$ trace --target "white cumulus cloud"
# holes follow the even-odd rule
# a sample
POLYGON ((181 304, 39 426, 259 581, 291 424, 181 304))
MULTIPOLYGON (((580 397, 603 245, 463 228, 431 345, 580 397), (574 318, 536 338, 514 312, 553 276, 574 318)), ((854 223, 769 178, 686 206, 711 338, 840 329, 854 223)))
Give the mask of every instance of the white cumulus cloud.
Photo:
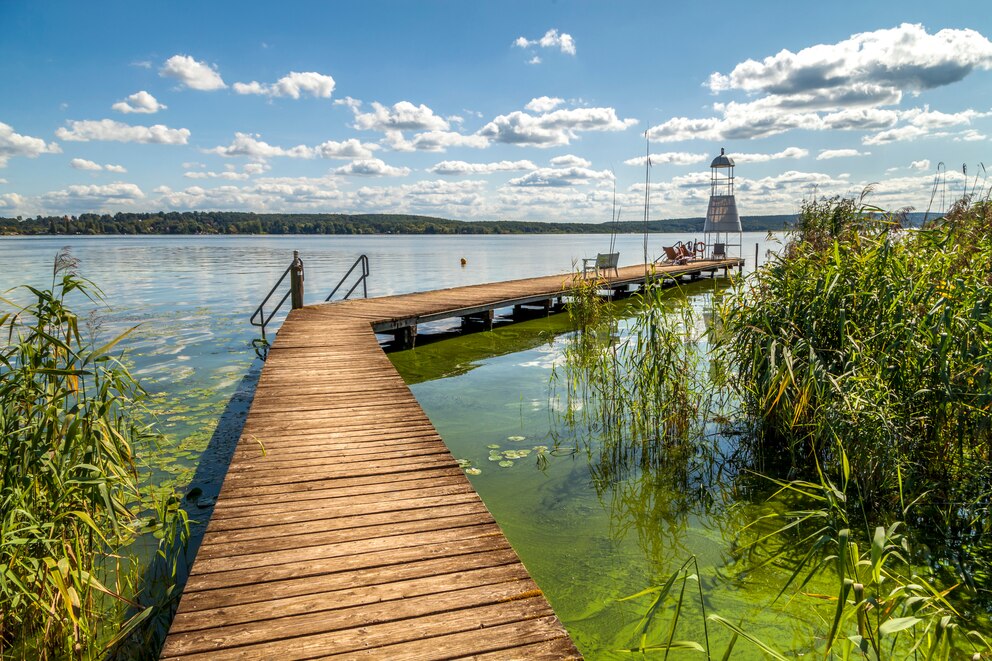
MULTIPOLYGON (((704 162, 711 158, 705 154, 700 154, 684 152, 662 152, 650 154, 650 160, 653 165, 669 164, 680 165, 689 165, 704 162)), ((625 160, 624 163, 628 165, 644 167, 646 158, 645 156, 641 156, 625 160)))
POLYGON ((26 201, 24 197, 16 193, 5 193, 0 195, 0 208, 11 209, 16 209, 24 206, 26 201))
POLYGON ((125 114, 131 113, 148 114, 153 114, 168 107, 162 104, 152 95, 146 91, 142 90, 129 96, 124 100, 113 104, 112 109, 125 114))
POLYGON ((373 143, 362 143, 358 139, 352 138, 344 141, 326 141, 318 145, 314 149, 315 156, 328 159, 347 159, 360 158, 365 159, 373 157, 373 151, 380 147, 373 143))
POLYGON ((341 142, 335 141, 327 141, 314 147, 302 144, 287 148, 269 144, 261 139, 258 134, 236 132, 231 144, 206 150, 206 152, 226 157, 245 157, 256 160, 262 160, 273 157, 282 157, 307 159, 318 158, 337 159, 370 158, 379 145, 364 143, 352 138, 341 142))
POLYGON ((271 84, 266 84, 255 81, 248 83, 235 82, 233 86, 234 91, 239 94, 249 94, 264 95, 272 97, 287 97, 298 99, 305 95, 317 98, 330 98, 335 88, 335 81, 331 76, 314 72, 292 72, 271 84))
POLYGON ((820 44, 803 49, 796 53, 784 50, 759 62, 751 59, 739 64, 727 75, 715 73, 710 77, 709 86, 714 91, 737 89, 753 92, 759 91, 777 94, 786 94, 862 84, 878 84, 902 90, 920 91, 946 85, 961 80, 974 69, 992 69, 992 42, 976 31, 969 29, 945 29, 930 35, 922 25, 905 23, 897 27, 856 34, 836 44, 820 44))
POLYGON ((538 113, 544 113, 552 110, 564 102, 563 98, 542 96, 534 98, 525 105, 525 109, 538 113))
POLYGON ((740 153, 730 154, 736 164, 747 163, 761 163, 775 160, 790 159, 798 159, 803 158, 809 155, 809 151, 803 148, 789 147, 779 152, 773 153, 740 153))
POLYGON ((547 147, 569 144, 581 131, 622 131, 637 123, 636 119, 619 119, 614 108, 599 107, 595 108, 562 109, 538 115, 534 115, 519 111, 497 116, 477 133, 495 142, 524 146, 547 147))
POLYGON ((477 134, 467 135, 452 131, 425 131, 414 135, 408 144, 414 150, 421 151, 442 152, 451 147, 485 148, 489 146, 489 140, 485 137, 477 134))
POLYGON ((740 63, 728 74, 714 73, 707 84, 712 91, 741 90, 753 96, 749 101, 712 104, 717 116, 698 118, 674 117, 648 130, 649 138, 659 141, 751 139, 770 136, 793 130, 870 130, 880 132, 865 139, 863 144, 881 144, 923 136, 922 128, 956 125, 981 115, 971 110, 960 113, 941 113, 924 109, 914 124, 907 112, 884 108, 902 103, 904 93, 915 94, 960 81, 972 71, 992 69, 992 42, 972 29, 947 29, 931 34, 921 25, 903 24, 898 27, 856 34, 835 44, 817 44, 795 53, 785 49, 760 61, 750 59, 740 63), (897 126, 900 120, 908 122, 905 126, 897 126))
POLYGON ((429 168, 429 172, 442 175, 469 175, 490 174, 495 172, 536 170, 537 166, 529 160, 509 161, 504 161, 485 163, 470 163, 463 161, 442 161, 429 168))
POLYGON ((914 170, 919 171, 927 171, 930 169, 931 163, 929 159, 921 159, 923 160, 912 161, 909 167, 914 170))
POLYGON ((415 105, 408 101, 401 101, 389 107, 377 102, 372 103, 372 111, 365 113, 361 112, 358 104, 348 104, 353 110, 355 114, 354 128, 361 130, 370 130, 384 132, 389 130, 436 131, 447 131, 450 127, 449 122, 442 117, 436 115, 432 109, 423 104, 415 105))
POLYGON ((70 162, 70 166, 75 169, 90 171, 103 171, 103 166, 93 161, 80 158, 73 158, 70 162))
POLYGON ((100 164, 90 160, 81 158, 72 158, 69 164, 72 168, 87 171, 105 171, 122 174, 128 172, 124 166, 113 164, 100 164))
POLYGON ((599 181, 613 181, 613 173, 608 170, 597 171, 584 167, 573 167, 558 168, 541 168, 520 177, 509 180, 506 185, 522 187, 565 187, 599 181))
POLYGON ((108 119, 102 120, 70 120, 67 127, 61 127, 56 131, 56 135, 60 140, 85 142, 90 141, 110 141, 181 145, 187 144, 191 132, 186 128, 175 129, 159 124, 151 126, 141 126, 131 125, 108 119))
POLYGON ((334 169, 333 173, 339 175, 366 176, 372 177, 383 176, 406 176, 412 171, 408 168, 390 166, 381 160, 376 158, 370 159, 359 159, 351 162, 344 166, 334 169))
POLYGON ((204 151, 226 157, 245 157, 258 160, 274 157, 307 158, 313 158, 314 154, 312 148, 302 144, 294 147, 286 148, 272 145, 259 139, 260 135, 236 132, 233 140, 229 146, 220 146, 204 151))
POLYGON ((556 49, 565 54, 576 56, 576 48, 574 38, 569 34, 564 32, 560 33, 557 29, 553 28, 547 31, 543 36, 537 39, 530 40, 522 36, 517 38, 513 43, 514 47, 527 48, 537 46, 548 49, 556 49))
POLYGON ((192 89, 208 91, 226 88, 227 86, 214 66, 196 60, 190 56, 178 54, 167 59, 159 72, 160 76, 173 78, 179 81, 182 86, 192 89))
POLYGON ((856 149, 848 148, 842 149, 829 149, 821 150, 815 160, 826 160, 838 158, 843 158, 865 156, 870 155, 870 152, 862 152, 856 149))
POLYGON ((30 158, 34 158, 42 154, 62 152, 57 143, 46 143, 43 139, 16 133, 11 126, 0 121, 0 167, 5 167, 10 158, 16 156, 24 156, 30 158))
POLYGON ((549 163, 555 167, 574 167, 587 168, 591 166, 591 162, 584 158, 572 154, 568 154, 550 158, 549 163))
POLYGON ((46 193, 41 196, 40 201, 44 207, 60 212, 67 211, 72 212, 76 211, 97 210, 113 207, 128 206, 146 197, 143 192, 137 185, 130 183, 116 182, 111 184, 101 185, 73 185, 63 189, 46 193))

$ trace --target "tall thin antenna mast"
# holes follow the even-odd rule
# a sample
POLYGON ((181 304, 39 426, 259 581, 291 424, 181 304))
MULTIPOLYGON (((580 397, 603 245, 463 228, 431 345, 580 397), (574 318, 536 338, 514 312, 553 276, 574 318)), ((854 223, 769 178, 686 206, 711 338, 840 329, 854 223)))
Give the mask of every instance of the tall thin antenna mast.
POLYGON ((650 143, 647 131, 645 131, 646 147, 646 156, 645 167, 646 171, 645 178, 645 194, 644 217, 643 257, 646 273, 648 262, 648 235, 650 178, 649 176, 651 164, 650 155, 650 143))
POLYGON ((611 166, 611 173, 613 173, 613 207, 611 215, 612 226, 611 231, 610 254, 614 253, 618 221, 619 217, 616 206, 616 180, 615 173, 611 166))

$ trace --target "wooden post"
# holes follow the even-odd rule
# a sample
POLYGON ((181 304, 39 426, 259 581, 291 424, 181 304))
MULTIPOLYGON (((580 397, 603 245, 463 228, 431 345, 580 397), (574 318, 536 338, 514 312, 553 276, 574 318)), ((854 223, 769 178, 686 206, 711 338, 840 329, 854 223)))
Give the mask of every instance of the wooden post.
POLYGON ((417 333, 417 325, 411 325, 402 327, 393 331, 394 343, 398 344, 403 349, 412 349, 415 345, 417 333))
POLYGON ((303 263, 299 256, 299 251, 294 251, 294 258, 291 267, 290 275, 291 301, 292 309, 303 308, 304 288, 304 272, 303 263))
POLYGON ((755 253, 754 270, 757 270, 758 264, 759 245, 756 241, 755 248, 755 253))

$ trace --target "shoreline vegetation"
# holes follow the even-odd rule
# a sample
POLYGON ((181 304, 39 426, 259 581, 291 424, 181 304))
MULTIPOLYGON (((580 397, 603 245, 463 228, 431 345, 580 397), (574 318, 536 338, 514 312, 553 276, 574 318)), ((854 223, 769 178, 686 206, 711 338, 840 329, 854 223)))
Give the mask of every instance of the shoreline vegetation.
MULTIPOLYGON (((218 235, 233 234, 282 235, 431 234, 454 235, 477 234, 511 234, 640 233, 644 231, 643 221, 590 223, 490 220, 466 221, 427 216, 400 214, 259 214, 247 212, 194 211, 178 212, 96 214, 82 214, 78 216, 38 216, 34 218, 0 218, 0 235, 180 235, 199 234, 218 235)), ((704 219, 700 217, 648 221, 649 232, 702 231, 704 219)), ((779 231, 795 220, 793 215, 748 217, 749 228, 758 231, 779 231)))
POLYGON ((176 604, 190 522, 175 492, 156 494, 139 470, 138 448, 151 446, 160 439, 148 422, 144 390, 128 370, 117 347, 130 330, 100 345, 93 341, 97 331, 69 308, 69 299, 84 298, 99 304, 104 298, 96 286, 76 274, 77 261, 65 249, 56 256, 50 289, 26 288, 35 301, 23 307, 0 296, 0 331, 6 340, 0 352, 0 606, 0 658, 65 659, 154 659, 176 604), (141 560, 130 546, 146 534, 155 553, 150 560, 141 560))
MULTIPOLYGON (((780 253, 717 297, 706 321, 683 300, 663 297, 653 285, 637 296, 631 332, 622 338, 607 310, 594 296, 577 296, 570 313, 578 330, 550 384, 564 401, 565 422, 593 441, 584 443, 599 483, 610 485, 643 471, 675 475, 673 498, 721 499, 726 493, 748 490, 764 513, 743 521, 731 554, 742 578, 767 566, 783 572, 777 599, 820 613, 823 629, 809 632, 803 651, 844 658, 988 658, 992 596, 992 524, 987 517, 992 495, 992 275, 992 203, 963 201, 919 231, 907 232, 899 217, 867 205, 862 198, 806 202, 780 253)), ((633 646, 619 652, 641 654, 688 650, 728 659, 734 646, 745 641, 773 659, 788 655, 752 635, 746 622, 735 624, 711 611, 694 555, 664 582, 627 598, 646 605, 633 646), (715 642, 714 629, 730 635, 730 642, 715 642), (700 629, 706 634, 694 640, 682 636, 700 629)))
MULTIPOLYGON (((244 212, 194 211, 178 212, 98 214, 88 213, 77 216, 39 216, 32 218, 0 218, 0 236, 33 235, 221 235, 230 234, 283 235, 421 234, 581 234, 642 233, 646 226, 642 221, 608 222, 599 223, 518 221, 465 221, 426 216, 398 214, 260 214, 244 212)), ((702 232, 704 219, 697 217, 654 220, 647 222, 648 232, 702 232)), ((784 231, 796 221, 796 215, 747 216, 744 221, 747 231, 784 231)), ((903 222, 919 226, 925 215, 921 213, 906 213, 903 222)))

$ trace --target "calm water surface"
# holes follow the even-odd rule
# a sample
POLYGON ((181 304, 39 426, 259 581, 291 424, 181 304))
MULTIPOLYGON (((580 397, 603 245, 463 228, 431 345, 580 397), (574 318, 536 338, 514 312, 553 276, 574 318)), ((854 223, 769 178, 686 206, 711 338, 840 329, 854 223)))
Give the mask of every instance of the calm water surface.
MULTIPOLYGON (((160 490, 200 488, 198 534, 202 531, 252 395, 260 365, 249 345, 258 333, 246 320, 291 260, 293 249, 300 250, 306 269, 306 303, 320 302, 360 254, 368 254, 371 264, 370 297, 573 271, 582 258, 609 250, 609 235, 539 235, 535 236, 9 237, 0 239, 0 291, 24 284, 49 287, 53 257, 65 245, 80 262, 80 273, 102 287, 108 304, 95 309, 90 324, 103 337, 136 327, 124 344, 127 360, 148 391, 166 442, 141 454, 145 478, 160 490)), ((599 491, 591 485, 588 461, 582 456, 554 456, 543 471, 536 468, 533 449, 565 433, 556 422, 549 392, 550 367, 561 357, 562 320, 554 317, 431 345, 394 355, 416 395, 454 453, 483 469, 472 481, 585 653, 595 659, 627 644, 644 604, 616 600, 660 581, 693 553, 700 559, 716 610, 755 622, 755 634, 790 638, 793 627, 809 631, 806 615, 790 612, 786 628, 780 609, 763 607, 770 601, 761 576, 740 582, 727 567, 733 517, 687 507, 661 486, 636 481, 599 491), (489 460, 489 444, 533 453, 503 469, 489 460)), ((621 234, 616 240, 621 265, 641 263, 642 236, 621 234)), ((751 269, 757 242, 760 256, 779 245, 763 233, 746 233, 744 255, 751 269)), ((684 235, 650 235, 649 254, 655 256, 684 235)), ((707 284, 695 288, 699 306, 708 302, 707 284)), ((80 300, 73 307, 78 313, 93 309, 80 300)), ((24 302, 23 291, 5 295, 24 302)))

